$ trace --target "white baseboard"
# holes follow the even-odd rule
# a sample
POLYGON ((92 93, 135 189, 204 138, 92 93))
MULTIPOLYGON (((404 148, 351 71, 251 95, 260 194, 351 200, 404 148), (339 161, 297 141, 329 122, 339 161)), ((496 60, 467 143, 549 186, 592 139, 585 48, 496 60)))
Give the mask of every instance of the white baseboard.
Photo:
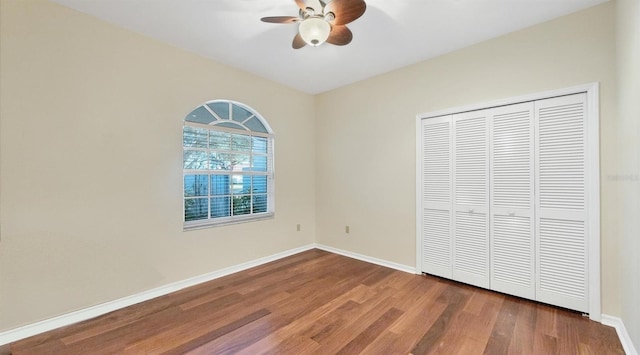
MULTIPOLYGON (((0 333, 0 347, 25 338, 93 318, 123 308, 209 281, 289 256, 315 248, 337 254, 413 274, 417 273, 416 268, 348 251, 320 244, 310 244, 230 267, 173 283, 119 299, 83 309, 6 331, 0 333)), ((624 324, 620 318, 603 314, 601 320, 602 324, 614 327, 627 355, 638 355, 624 324)))
POLYGON ((189 287, 193 286, 273 261, 295 254, 316 248, 315 244, 310 244, 305 246, 289 250, 251 261, 202 275, 176 282, 136 294, 55 317, 6 331, 0 332, 0 346, 61 327, 77 323, 86 320, 120 309, 158 297, 189 287))
POLYGON ((608 326, 614 327, 617 333, 624 350, 627 355, 639 355, 635 348, 633 344, 630 336, 621 318, 616 317, 604 314, 602 314, 601 323, 608 326))
POLYGON ((405 272, 415 274, 417 270, 413 267, 384 260, 360 254, 324 245, 320 244, 314 244, 317 249, 323 250, 355 259, 375 264, 394 269, 405 272))

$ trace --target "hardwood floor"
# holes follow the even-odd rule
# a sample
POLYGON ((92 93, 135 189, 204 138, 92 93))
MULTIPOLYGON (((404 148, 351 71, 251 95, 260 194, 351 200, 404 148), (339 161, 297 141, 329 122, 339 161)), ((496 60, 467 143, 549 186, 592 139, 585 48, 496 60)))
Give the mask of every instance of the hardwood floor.
POLYGON ((13 354, 285 354, 624 354, 614 328, 601 325, 573 312, 429 276, 413 275, 322 251, 311 250, 130 307, 87 321, 39 335, 11 344, 13 354))

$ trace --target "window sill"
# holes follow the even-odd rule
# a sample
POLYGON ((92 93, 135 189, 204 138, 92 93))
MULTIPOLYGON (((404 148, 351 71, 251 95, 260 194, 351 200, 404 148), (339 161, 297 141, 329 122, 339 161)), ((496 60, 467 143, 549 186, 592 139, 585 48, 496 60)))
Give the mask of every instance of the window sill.
POLYGON ((188 231, 209 228, 238 224, 251 222, 265 220, 274 218, 275 214, 274 212, 270 212, 257 215, 252 215, 244 217, 236 217, 213 220, 186 222, 183 225, 183 231, 188 231))

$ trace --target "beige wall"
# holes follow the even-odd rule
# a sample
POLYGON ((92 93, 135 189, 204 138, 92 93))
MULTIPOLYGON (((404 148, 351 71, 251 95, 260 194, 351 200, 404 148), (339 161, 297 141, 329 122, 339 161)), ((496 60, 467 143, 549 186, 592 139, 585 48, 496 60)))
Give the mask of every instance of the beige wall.
POLYGON ((621 304, 621 315, 636 350, 640 352, 640 310, 638 306, 640 298, 640 278, 638 274, 640 267, 640 259, 637 255, 640 251, 640 201, 640 43, 640 0, 617 0, 617 54, 619 113, 618 166, 615 177, 619 195, 619 219, 621 278, 620 282, 621 304))
MULTIPOLYGON (((317 110, 317 239, 319 243, 411 266, 415 265, 415 234, 416 114, 600 81, 601 105, 601 174, 604 178, 616 170, 616 148, 615 23, 615 3, 608 3, 592 8, 358 83, 320 95, 316 98, 317 110), (349 234, 344 233, 345 224, 352 228, 349 234)), ((618 275, 619 271, 616 219, 615 183, 602 178, 601 190, 602 280, 602 309, 605 314, 620 315, 618 275)))
POLYGON ((258 258, 312 243, 315 239, 315 168, 314 101, 313 97, 118 28, 94 18, 42 0, 1 0, 0 97, 1 154, 0 331, 12 328, 258 258), (221 98, 236 100, 253 107, 266 118, 276 133, 276 218, 266 221, 187 232, 182 232, 181 133, 183 117, 204 101, 221 98), (303 230, 295 232, 299 222, 303 230))
MULTIPOLYGON (((0 119, 0 331, 5 330, 314 242, 411 266, 415 265, 415 114, 594 82, 601 82, 602 312, 619 316, 622 310, 632 315, 625 318, 637 332, 639 320, 631 305, 638 296, 638 286, 620 286, 617 230, 628 244, 638 232, 618 210, 635 202, 632 197, 616 202, 628 190, 612 177, 633 161, 632 152, 618 159, 618 135, 629 135, 622 143, 639 150, 631 129, 637 127, 637 108, 629 98, 621 106, 623 119, 617 122, 615 35, 615 3, 609 3, 314 97, 287 88, 110 25, 93 18, 42 0, 0 0, 0 119), (227 98, 248 104, 266 117, 276 133, 276 219, 266 221, 183 233, 181 221, 181 128, 183 116, 205 100, 227 98), (302 224, 302 232, 295 232, 295 224, 302 224), (349 235, 344 233, 345 224, 351 227, 349 235)), ((632 51, 623 51, 621 76, 637 77, 637 36, 619 32, 617 40, 635 43, 632 51)), ((629 97, 639 96, 630 79, 620 90, 629 97)), ((628 255, 622 259, 623 267, 638 269, 637 259, 628 255)), ((619 10, 628 28, 635 17, 619 10)), ((622 283, 635 280, 629 271, 622 274, 622 283)))

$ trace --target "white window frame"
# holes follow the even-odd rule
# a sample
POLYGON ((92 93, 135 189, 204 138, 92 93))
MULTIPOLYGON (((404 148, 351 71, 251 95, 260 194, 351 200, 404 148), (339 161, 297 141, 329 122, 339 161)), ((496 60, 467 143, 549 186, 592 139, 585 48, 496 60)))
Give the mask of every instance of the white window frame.
MULTIPOLYGON (((197 107, 191 112, 203 107, 211 114, 214 119, 211 123, 207 124, 189 121, 187 120, 190 114, 186 116, 183 122, 183 139, 185 127, 191 127, 205 129, 211 132, 221 132, 246 135, 254 137, 262 137, 267 139, 267 172, 251 171, 241 171, 206 169, 185 169, 183 159, 182 194, 182 209, 183 227, 184 231, 269 219, 274 218, 275 214, 274 143, 274 134, 267 121, 252 108, 244 104, 229 100, 211 100, 197 107), (213 197, 210 184, 212 175, 220 175, 267 176, 267 205, 266 212, 253 213, 224 217, 217 217, 211 218, 211 198, 213 197), (187 221, 185 217, 185 201, 193 197, 185 197, 185 175, 207 175, 209 185, 207 199, 208 218, 204 219, 187 221), (220 116, 207 105, 216 103, 229 103, 229 117, 225 118, 220 116), (233 120, 232 106, 241 107, 253 115, 241 121, 233 120), (258 119, 267 131, 267 133, 252 130, 243 124, 254 118, 258 119), (220 126, 220 124, 227 122, 239 126, 239 129, 220 126)), ((188 150, 200 150, 211 152, 211 148, 192 148, 188 150)), ((229 153, 238 153, 247 154, 247 152, 235 152, 229 149, 229 153)), ((231 214, 233 214, 233 206, 231 206, 231 214)), ((228 197, 233 198, 232 192, 228 197)), ((183 153, 187 147, 183 146, 183 153)), ((248 196, 254 196, 251 192, 248 196)), ((256 153, 248 153, 252 155, 256 153)))

